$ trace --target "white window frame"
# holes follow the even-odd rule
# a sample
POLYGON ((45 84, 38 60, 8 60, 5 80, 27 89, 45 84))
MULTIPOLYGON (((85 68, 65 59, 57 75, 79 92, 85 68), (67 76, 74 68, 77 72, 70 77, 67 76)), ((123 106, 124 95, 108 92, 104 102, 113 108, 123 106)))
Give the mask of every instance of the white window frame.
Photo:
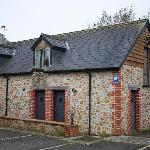
POLYGON ((49 47, 45 47, 47 48, 39 49, 35 49, 35 60, 34 61, 36 70, 37 69, 42 69, 48 67, 50 67, 52 65, 51 62, 51 48, 49 47), (45 55, 44 57, 45 53, 45 49, 46 51, 48 48, 49 52, 49 65, 48 66, 44 66, 44 62, 45 58, 44 59, 45 55), (37 51, 40 52, 40 57, 38 59, 40 60, 37 60, 37 51), (39 64, 37 64, 38 61, 39 64), (40 63, 40 67, 39 65, 40 63))

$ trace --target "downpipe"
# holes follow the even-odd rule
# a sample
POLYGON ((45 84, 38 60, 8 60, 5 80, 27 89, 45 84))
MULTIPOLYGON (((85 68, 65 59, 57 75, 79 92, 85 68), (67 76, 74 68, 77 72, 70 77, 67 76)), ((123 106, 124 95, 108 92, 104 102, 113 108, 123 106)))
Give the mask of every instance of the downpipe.
POLYGON ((5 116, 7 116, 8 112, 8 91, 9 81, 9 77, 5 75, 4 74, 4 78, 6 78, 6 89, 5 102, 5 116))
POLYGON ((88 91, 89 97, 89 104, 88 102, 89 106, 88 104, 89 110, 89 111, 88 118, 89 118, 88 121, 89 119, 88 126, 88 134, 90 137, 91 133, 91 81, 92 77, 91 72, 87 71, 87 72, 89 76, 89 93, 88 91))

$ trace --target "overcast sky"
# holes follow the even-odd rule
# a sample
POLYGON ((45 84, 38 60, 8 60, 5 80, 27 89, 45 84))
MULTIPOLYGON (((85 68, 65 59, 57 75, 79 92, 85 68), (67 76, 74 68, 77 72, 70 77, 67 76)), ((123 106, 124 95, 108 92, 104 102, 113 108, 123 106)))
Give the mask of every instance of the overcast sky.
POLYGON ((75 31, 80 30, 86 28, 88 23, 95 22, 100 15, 101 15, 103 10, 107 11, 109 14, 113 14, 119 9, 125 7, 129 7, 132 5, 135 12, 137 18, 141 17, 149 11, 150 11, 150 0, 0 0, 0 26, 5 25, 8 30, 7 30, 5 34, 6 38, 10 41, 16 41, 34 38, 39 37, 41 33, 54 34, 75 31))

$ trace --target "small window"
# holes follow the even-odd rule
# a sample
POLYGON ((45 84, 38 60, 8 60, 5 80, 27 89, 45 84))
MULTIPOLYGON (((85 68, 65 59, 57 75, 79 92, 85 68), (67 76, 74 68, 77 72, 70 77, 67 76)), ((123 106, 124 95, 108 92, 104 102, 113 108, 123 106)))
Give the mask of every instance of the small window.
POLYGON ((149 49, 148 48, 144 48, 144 65, 143 76, 143 80, 144 84, 143 82, 144 85, 149 85, 149 77, 150 73, 148 72, 150 71, 149 68, 150 67, 149 63, 150 65, 149 60, 150 62, 149 57, 149 49))
POLYGON ((59 98, 59 102, 62 102, 62 98, 59 98))
POLYGON ((51 55, 50 48, 43 48, 45 49, 35 50, 35 67, 39 69, 41 68, 48 67, 51 65, 51 58, 50 53, 51 55))

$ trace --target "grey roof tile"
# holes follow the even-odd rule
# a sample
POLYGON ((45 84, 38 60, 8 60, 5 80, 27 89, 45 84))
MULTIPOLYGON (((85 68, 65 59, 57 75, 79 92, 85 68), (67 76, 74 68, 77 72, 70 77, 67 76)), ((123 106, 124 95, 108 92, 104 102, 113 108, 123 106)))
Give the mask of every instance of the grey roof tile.
POLYGON ((11 73, 20 73, 27 72, 31 71, 31 70, 33 67, 33 52, 30 48, 37 39, 32 39, 32 40, 17 42, 10 42, 9 45, 15 48, 12 50, 15 50, 15 55, 12 56, 14 57, 8 58, 4 58, 0 57, 0 74, 6 73, 4 74, 11 73), (10 63, 5 63, 8 62, 10 63))
POLYGON ((10 46, 9 43, 4 43, 6 44, 0 44, 0 56, 12 56, 14 52, 15 48, 15 47, 10 46))
MULTIPOLYGON (((69 50, 63 51, 52 50, 53 55, 52 62, 52 66, 46 70, 53 71, 62 71, 86 69, 94 69, 119 68, 125 58, 138 37, 145 26, 147 22, 146 20, 141 20, 143 21, 138 21, 132 22, 128 24, 122 24, 105 27, 84 30, 80 31, 56 35, 50 35, 42 34, 51 45, 67 49, 66 44, 66 40, 69 46, 69 50)), ((0 58, 0 74, 5 73, 21 73, 30 72, 33 67, 33 52, 30 48, 36 43, 37 39, 33 39, 29 40, 17 42, 8 42, 9 46, 16 50, 16 55, 10 58, 0 58)), ((0 46, 0 51, 4 50, 2 46, 0 46)))

